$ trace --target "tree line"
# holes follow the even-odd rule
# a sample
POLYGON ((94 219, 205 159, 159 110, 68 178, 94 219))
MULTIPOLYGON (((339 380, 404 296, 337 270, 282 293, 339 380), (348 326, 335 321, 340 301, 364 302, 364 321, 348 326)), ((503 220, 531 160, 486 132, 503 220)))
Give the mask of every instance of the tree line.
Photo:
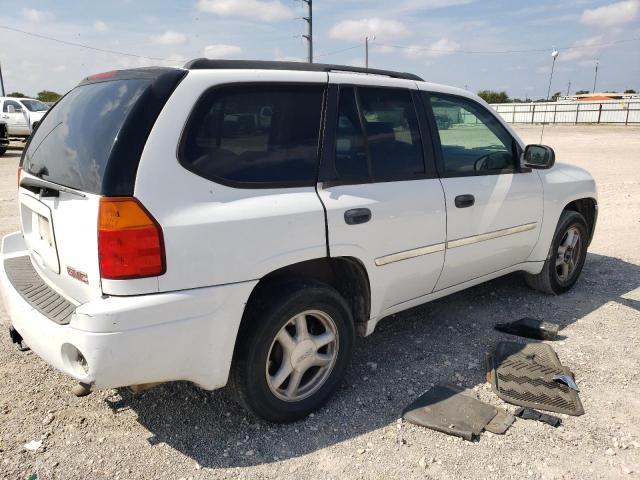
MULTIPOLYGON (((60 99, 62 95, 56 92, 47 90, 42 90, 44 91, 39 92, 35 98, 40 101, 49 103, 53 103, 60 99)), ((24 98, 34 98, 28 96, 21 92, 12 92, 6 95, 9 97, 24 98)))
MULTIPOLYGON (((505 91, 482 90, 476 93, 488 103, 526 103, 537 102, 556 101, 558 97, 562 96, 562 92, 555 92, 548 101, 546 98, 536 99, 534 100, 530 98, 523 99, 517 98, 510 98, 505 91)), ((587 90, 580 90, 575 92, 576 95, 587 94, 591 92, 587 90)), ((626 94, 633 94, 638 93, 632 89, 628 89, 623 92, 626 94)), ((617 93, 615 92, 602 92, 605 93, 617 93)))

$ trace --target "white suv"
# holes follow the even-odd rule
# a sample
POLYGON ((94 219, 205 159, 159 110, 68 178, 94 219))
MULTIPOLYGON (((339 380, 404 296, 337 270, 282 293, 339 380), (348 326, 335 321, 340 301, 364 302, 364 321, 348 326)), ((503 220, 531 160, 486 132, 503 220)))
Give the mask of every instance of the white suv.
POLYGON ((524 271, 531 286, 555 295, 571 288, 579 277, 596 221, 596 191, 592 176, 578 167, 554 164, 554 152, 546 146, 528 146, 478 97, 460 89, 428 83, 411 74, 328 65, 276 62, 199 60, 190 61, 183 69, 155 68, 110 72, 86 78, 51 109, 25 149, 18 178, 21 231, 3 238, 0 283, 15 342, 24 342, 47 362, 78 380, 86 388, 106 388, 179 380, 191 381, 207 390, 231 384, 241 403, 258 416, 280 423, 300 418, 324 404, 348 368, 356 333, 369 336, 381 318, 511 272, 524 271))

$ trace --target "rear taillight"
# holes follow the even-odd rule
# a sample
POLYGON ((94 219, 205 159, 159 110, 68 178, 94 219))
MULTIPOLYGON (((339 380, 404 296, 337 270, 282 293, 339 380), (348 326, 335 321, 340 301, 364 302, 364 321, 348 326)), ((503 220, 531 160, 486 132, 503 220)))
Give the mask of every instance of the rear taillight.
POLYGON ((130 279, 161 275, 165 272, 165 260, 162 234, 162 230, 155 220, 139 201, 132 197, 100 197, 100 203, 98 225, 98 247, 101 277, 107 279, 130 279))

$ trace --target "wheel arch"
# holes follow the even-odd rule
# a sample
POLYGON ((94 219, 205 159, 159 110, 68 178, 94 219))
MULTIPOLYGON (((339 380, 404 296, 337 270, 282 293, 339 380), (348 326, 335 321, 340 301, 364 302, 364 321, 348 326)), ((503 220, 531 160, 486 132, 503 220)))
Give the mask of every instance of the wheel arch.
POLYGON ((323 257, 288 265, 271 272, 261 278, 252 291, 245 307, 240 330, 248 323, 248 312, 280 286, 299 280, 313 280, 328 284, 334 288, 343 296, 350 308, 357 332, 363 336, 370 315, 371 303, 371 292, 368 274, 366 268, 360 260, 354 257, 323 257))
POLYGON ((590 197, 586 197, 570 201, 563 209, 563 211, 574 211, 581 214, 585 219, 587 223, 589 236, 587 245, 589 245, 594 235, 598 212, 597 199, 590 197))

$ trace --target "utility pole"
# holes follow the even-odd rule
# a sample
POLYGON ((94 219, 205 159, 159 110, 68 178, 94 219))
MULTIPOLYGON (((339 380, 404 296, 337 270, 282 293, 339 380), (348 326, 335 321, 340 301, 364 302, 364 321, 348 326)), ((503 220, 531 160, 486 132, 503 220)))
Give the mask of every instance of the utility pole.
POLYGON ((367 70, 369 66, 369 40, 373 41, 376 38, 375 35, 370 36, 372 37, 366 36, 365 39, 365 66, 367 70))
POLYGON ((567 93, 566 95, 568 96, 570 92, 571 82, 570 80, 568 83, 567 89, 567 93))
POLYGON ((548 101, 549 99, 552 81, 555 64, 557 57, 559 53, 558 51, 554 49, 551 55, 552 55, 553 60, 549 83, 547 96, 546 100, 548 101))
POLYGON ((596 92, 596 83, 597 79, 598 69, 599 60, 597 59, 596 59, 595 70, 594 82, 592 94, 596 92))
POLYGON ((306 3, 307 3, 308 7, 308 16, 301 18, 306 21, 308 25, 308 34, 303 36, 303 38, 307 39, 308 45, 308 62, 313 64, 313 45, 312 22, 312 0, 301 0, 306 3))
POLYGON ((2 72, 2 68, 0 63, 0 82, 1 96, 5 97, 5 91, 3 79, 2 72))
POLYGON ((368 37, 369 36, 365 37, 365 68, 368 69, 369 62, 368 61, 369 57, 368 50, 368 37))

